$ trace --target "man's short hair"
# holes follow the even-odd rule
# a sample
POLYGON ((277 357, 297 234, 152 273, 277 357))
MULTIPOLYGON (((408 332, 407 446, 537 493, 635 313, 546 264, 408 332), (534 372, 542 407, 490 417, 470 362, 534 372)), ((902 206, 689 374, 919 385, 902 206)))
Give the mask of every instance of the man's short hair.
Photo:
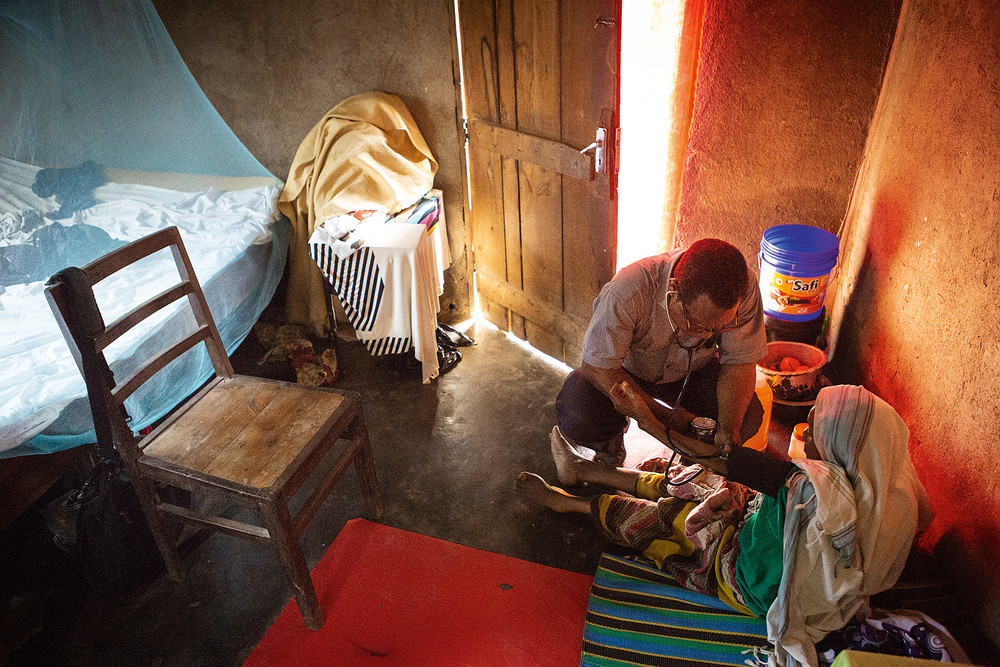
POLYGON ((717 307, 724 309, 733 308, 747 292, 749 279, 746 261, 740 251, 732 245, 719 239, 709 238, 696 241, 683 254, 675 266, 672 275, 677 281, 678 295, 684 303, 689 304, 696 299, 699 294, 706 294, 717 307))

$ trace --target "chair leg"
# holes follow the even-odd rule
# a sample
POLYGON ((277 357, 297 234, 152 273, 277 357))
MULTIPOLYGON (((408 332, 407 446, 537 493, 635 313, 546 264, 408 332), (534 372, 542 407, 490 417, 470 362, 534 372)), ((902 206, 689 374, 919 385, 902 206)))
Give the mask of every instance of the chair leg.
POLYGON ((370 514, 377 520, 381 518, 383 511, 381 496, 377 481, 371 447, 366 426, 362 415, 358 414, 351 427, 354 437, 359 439, 360 443, 354 458, 355 467, 359 480, 370 514))
POLYGON ((261 504, 261 513, 270 534, 272 543, 276 549, 288 579, 293 588, 295 597, 306 627, 311 630, 318 630, 323 626, 324 618, 298 536, 292 526, 292 521, 286 503, 276 498, 261 504))
POLYGON ((183 581, 185 574, 184 569, 174 543, 168 534, 163 524, 163 520, 156 506, 156 494, 153 482, 140 476, 137 478, 133 473, 132 482, 155 542, 161 554, 169 576, 176 581, 183 581))

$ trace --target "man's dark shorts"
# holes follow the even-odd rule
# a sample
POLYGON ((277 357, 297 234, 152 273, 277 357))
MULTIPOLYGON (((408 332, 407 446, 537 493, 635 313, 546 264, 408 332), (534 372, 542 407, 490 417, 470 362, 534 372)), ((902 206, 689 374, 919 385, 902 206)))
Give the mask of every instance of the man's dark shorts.
MULTIPOLYGON (((618 412, 609 398, 586 379, 580 370, 574 370, 567 378, 556 399, 556 409, 559 428, 564 435, 577 443, 585 445, 605 442, 621 434, 628 421, 626 417, 618 412)), ((689 381, 681 401, 681 407, 699 416, 718 418, 717 385, 720 365, 716 359, 702 368, 691 372, 689 381)), ((649 394, 674 408, 684 380, 658 384, 635 378, 636 384, 649 394)), ((763 415, 763 409, 755 393, 742 424, 741 432, 744 442, 759 430, 763 415)))

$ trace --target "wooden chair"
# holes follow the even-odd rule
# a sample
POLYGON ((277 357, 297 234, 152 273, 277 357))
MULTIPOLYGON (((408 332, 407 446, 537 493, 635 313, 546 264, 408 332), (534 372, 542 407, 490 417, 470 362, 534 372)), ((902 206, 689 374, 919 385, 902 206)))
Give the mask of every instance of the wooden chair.
POLYGON ((288 578, 307 628, 321 628, 323 616, 300 543, 300 535, 346 469, 353 462, 370 512, 377 518, 381 515, 381 503, 359 395, 352 392, 304 387, 290 383, 235 374, 177 229, 172 226, 118 249, 80 269, 68 269, 55 275, 45 293, 76 361, 86 377, 93 411, 96 427, 104 425, 131 478, 170 576, 180 581, 183 574, 175 542, 163 521, 165 517, 274 545, 288 578), (140 437, 130 429, 123 401, 169 362, 204 341, 215 370, 215 377, 171 414, 149 434, 140 437), (196 330, 160 353, 131 377, 116 383, 103 351, 136 324, 183 297, 194 315, 196 330), (180 278, 179 284, 142 303, 106 327, 94 296, 93 285, 139 260, 169 247, 180 278), (164 485, 186 489, 196 498, 222 499, 256 511, 263 525, 253 525, 164 502, 159 492, 164 485), (339 441, 344 447, 293 518, 289 509, 289 500, 339 441))

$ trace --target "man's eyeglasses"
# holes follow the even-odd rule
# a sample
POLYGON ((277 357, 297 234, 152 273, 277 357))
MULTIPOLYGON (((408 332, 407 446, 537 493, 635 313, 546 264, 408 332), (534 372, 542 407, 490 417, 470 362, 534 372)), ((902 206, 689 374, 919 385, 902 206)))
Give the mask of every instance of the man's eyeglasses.
MULTIPOLYGON (((697 336, 702 336, 706 334, 712 336, 735 330, 740 326, 738 314, 732 323, 717 329, 706 327, 692 320, 683 301, 678 297, 685 320, 685 327, 687 331, 697 336)), ((668 300, 671 294, 676 294, 676 292, 672 291, 668 293, 668 300)), ((668 303, 668 320, 669 318, 669 301, 668 303)))

